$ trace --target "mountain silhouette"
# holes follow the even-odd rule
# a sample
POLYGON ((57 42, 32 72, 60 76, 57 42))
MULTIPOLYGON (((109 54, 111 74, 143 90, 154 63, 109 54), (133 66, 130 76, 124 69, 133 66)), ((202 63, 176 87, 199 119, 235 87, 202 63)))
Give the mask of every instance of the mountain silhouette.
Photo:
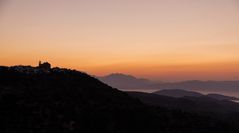
POLYGON ((0 114, 0 127, 1 133, 17 133, 21 132, 28 133, 50 133, 54 132, 61 133, 80 133, 78 132, 91 133, 101 132, 108 133, 128 133, 137 132, 172 133, 178 133, 182 132, 187 133, 209 133, 213 132, 222 133, 228 132, 235 133, 239 131, 237 125, 232 124, 228 121, 222 121, 216 118, 212 118, 201 114, 196 114, 175 109, 173 111, 169 108, 156 106, 146 105, 136 98, 132 97, 128 94, 111 87, 90 76, 85 73, 73 70, 58 68, 42 69, 37 67, 25 66, 20 66, 6 67, 2 66, 0 69, 0 103, 1 107, 0 114))
POLYGON ((162 90, 154 92, 152 92, 159 95, 163 95, 172 97, 176 97, 176 98, 188 96, 193 97, 197 97, 204 96, 200 93, 194 92, 193 91, 189 91, 177 89, 172 89, 168 90, 162 90))
POLYGON ((206 96, 219 100, 226 100, 235 101, 239 100, 239 98, 228 96, 223 95, 219 94, 207 94, 206 96))
POLYGON ((177 89, 189 91, 193 91, 211 93, 219 93, 225 95, 232 95, 237 97, 238 96, 239 98, 239 81, 203 81, 195 80, 176 82, 169 82, 155 81, 151 81, 147 79, 136 78, 136 77, 130 75, 120 74, 110 74, 110 75, 103 77, 98 77, 101 81, 111 86, 119 89, 125 91, 139 91, 150 92, 160 90, 168 90, 173 89, 173 90, 177 89))
POLYGON ((208 97, 219 100, 224 100, 235 101, 239 100, 238 98, 230 96, 227 96, 219 94, 210 94, 204 95, 200 93, 192 91, 183 90, 177 89, 171 89, 167 90, 160 90, 152 93, 156 94, 166 96, 178 98, 187 97, 208 97))
POLYGON ((103 77, 98 77, 98 79, 107 84, 116 88, 118 88, 122 90, 135 90, 144 89, 148 89, 148 88, 152 83, 151 81, 146 79, 141 79, 140 77, 140 79, 130 75, 127 75, 119 73, 113 73, 115 74, 111 74, 103 77))
POLYGON ((206 91, 213 92, 211 91, 218 92, 238 92, 239 90, 239 81, 203 81, 194 80, 190 81, 177 82, 165 83, 158 83, 150 86, 150 88, 167 89, 179 89, 191 91, 196 91, 194 90, 201 91, 206 91))

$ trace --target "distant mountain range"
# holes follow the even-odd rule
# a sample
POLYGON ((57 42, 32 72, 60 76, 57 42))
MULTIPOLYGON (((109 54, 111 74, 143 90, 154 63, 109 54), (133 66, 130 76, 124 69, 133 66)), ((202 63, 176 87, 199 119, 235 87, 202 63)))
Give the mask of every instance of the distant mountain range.
POLYGON ((149 87, 153 88, 168 89, 177 89, 192 90, 209 91, 231 91, 229 92, 239 91, 239 81, 199 81, 195 80, 193 81, 187 81, 172 83, 161 83, 155 84, 149 87))
POLYGON ((156 94, 166 96, 178 98, 187 97, 208 97, 219 100, 225 100, 234 101, 239 100, 239 98, 228 96, 223 95, 219 94, 210 94, 204 95, 200 93, 196 92, 183 90, 177 89, 171 89, 167 90, 160 90, 152 93, 156 94))
POLYGON ((153 93, 155 94, 167 96, 178 98, 183 97, 189 96, 190 97, 199 97, 203 96, 203 94, 196 92, 183 90, 177 89, 172 89, 168 90, 162 90, 154 92, 153 93))
POLYGON ((177 89, 193 91, 197 90, 198 91, 202 91, 221 92, 225 92, 223 91, 232 92, 239 92, 239 81, 200 81, 196 80, 179 82, 153 82, 149 80, 145 79, 140 79, 129 75, 119 74, 113 74, 103 77, 98 77, 101 81, 111 86, 118 88, 122 90, 145 90, 143 91, 152 90, 156 90, 177 89))
POLYGON ((149 81, 151 80, 137 78, 133 76, 129 75, 122 74, 118 73, 113 73, 115 74, 111 74, 103 77, 98 77, 99 80, 107 84, 116 88, 122 89, 123 90, 140 89, 149 89, 147 88, 153 84, 153 82, 149 81))
POLYGON ((239 101, 239 98, 228 96, 223 95, 219 94, 207 94, 206 96, 219 100, 224 100, 235 101, 239 101))

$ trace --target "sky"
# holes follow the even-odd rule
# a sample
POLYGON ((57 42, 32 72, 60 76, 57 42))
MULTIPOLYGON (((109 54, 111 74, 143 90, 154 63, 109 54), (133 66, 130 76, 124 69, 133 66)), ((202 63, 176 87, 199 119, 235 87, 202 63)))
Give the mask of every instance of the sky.
POLYGON ((10 66, 19 64, 36 66, 39 60, 48 61, 54 66, 65 67, 84 71, 90 74, 102 76, 112 73, 124 73, 155 80, 173 81, 190 80, 239 80, 239 0, 143 0, 0 0, 0 65, 10 66))

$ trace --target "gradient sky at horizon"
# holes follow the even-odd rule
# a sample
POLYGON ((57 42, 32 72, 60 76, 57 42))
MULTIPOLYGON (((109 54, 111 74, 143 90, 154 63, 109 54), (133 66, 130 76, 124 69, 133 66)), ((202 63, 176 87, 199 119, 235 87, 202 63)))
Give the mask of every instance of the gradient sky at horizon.
POLYGON ((68 67, 84 71, 94 75, 104 75, 117 72, 130 74, 155 80, 161 80, 172 81, 196 79, 201 80, 239 80, 239 0, 143 0, 0 0, 0 65, 14 65, 18 64, 29 65, 37 65, 38 60, 47 61, 51 62, 55 66, 68 67))

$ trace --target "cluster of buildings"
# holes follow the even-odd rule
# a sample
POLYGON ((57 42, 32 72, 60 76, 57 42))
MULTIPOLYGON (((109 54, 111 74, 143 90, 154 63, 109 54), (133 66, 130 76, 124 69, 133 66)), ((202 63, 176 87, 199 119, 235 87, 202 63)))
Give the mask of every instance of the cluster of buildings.
POLYGON ((39 62, 39 65, 37 67, 27 66, 20 65, 18 66, 14 66, 7 68, 10 69, 15 70, 19 72, 31 74, 29 73, 47 72, 50 72, 51 68, 51 64, 47 62, 43 62, 43 64, 40 60, 39 62))

